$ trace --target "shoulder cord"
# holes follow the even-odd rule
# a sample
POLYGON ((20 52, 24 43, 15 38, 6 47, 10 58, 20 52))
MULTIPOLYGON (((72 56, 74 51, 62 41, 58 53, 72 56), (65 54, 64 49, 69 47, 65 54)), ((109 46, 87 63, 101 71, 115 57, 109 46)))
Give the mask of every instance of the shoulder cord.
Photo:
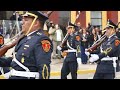
POLYGON ((30 72, 30 71, 27 67, 22 64, 17 60, 15 54, 17 53, 13 52, 13 61, 14 61, 21 67, 25 70, 27 71, 25 72, 30 72))
POLYGON ((68 39, 67 41, 67 45, 70 49, 75 50, 75 49, 70 46, 68 42, 68 39))

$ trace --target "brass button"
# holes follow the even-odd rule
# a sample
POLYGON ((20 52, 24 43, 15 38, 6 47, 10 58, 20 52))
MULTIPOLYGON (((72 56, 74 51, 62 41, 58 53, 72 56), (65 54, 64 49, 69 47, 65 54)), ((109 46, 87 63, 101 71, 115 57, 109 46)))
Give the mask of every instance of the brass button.
POLYGON ((22 57, 24 54, 25 53, 22 53, 22 57))
POLYGON ((27 48, 24 48, 25 51, 27 48))

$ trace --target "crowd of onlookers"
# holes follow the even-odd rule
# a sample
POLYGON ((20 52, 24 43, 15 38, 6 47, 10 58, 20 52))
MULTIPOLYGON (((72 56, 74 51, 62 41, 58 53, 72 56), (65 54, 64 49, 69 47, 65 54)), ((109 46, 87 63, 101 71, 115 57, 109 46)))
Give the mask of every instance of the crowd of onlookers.
MULTIPOLYGON (((77 31, 79 34, 81 38, 81 60, 82 64, 87 64, 89 62, 88 57, 85 53, 85 49, 87 49, 93 45, 95 41, 96 42, 99 38, 100 40, 101 36, 105 33, 103 31, 105 30, 101 30, 100 27, 96 26, 92 26, 89 22, 88 25, 88 27, 81 27, 81 25, 79 21, 76 25, 77 27, 77 31)), ((59 43, 61 43, 63 39, 66 34, 67 31, 66 28, 64 28, 57 24, 54 24, 52 20, 48 26, 48 34, 47 34, 49 37, 53 42, 53 46, 54 46, 52 55, 52 59, 61 59, 62 57, 60 51, 57 50, 57 46, 61 44, 59 43)), ((120 31, 118 28, 116 35, 117 34, 119 38, 120 36, 120 31)))

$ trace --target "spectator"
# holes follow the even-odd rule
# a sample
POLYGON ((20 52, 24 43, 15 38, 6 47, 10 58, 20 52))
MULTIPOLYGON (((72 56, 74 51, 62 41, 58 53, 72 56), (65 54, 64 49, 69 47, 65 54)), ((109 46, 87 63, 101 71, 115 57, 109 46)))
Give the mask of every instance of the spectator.
POLYGON ((88 47, 91 47, 93 45, 94 37, 93 33, 89 31, 87 31, 88 33, 88 47))
MULTIPOLYGON (((99 34, 96 33, 100 31, 97 31, 97 28, 93 28, 92 32, 93 38, 92 46, 100 37, 99 38, 99 34)), ((100 52, 100 47, 98 47, 97 50, 93 50, 95 51, 90 54, 96 54, 100 52)), ((94 63, 89 63, 92 64, 96 64, 98 62, 92 62, 94 63)))
POLYGON ((48 22, 46 23, 47 25, 48 31, 48 33, 53 23, 53 21, 48 22))
POLYGON ((92 31, 93 37, 94 38, 93 43, 93 45, 95 41, 96 42, 98 40, 97 29, 94 28, 92 31))
POLYGON ((52 41, 53 45, 53 49, 52 58, 55 59, 56 59, 56 47, 57 43, 55 39, 56 38, 56 34, 55 31, 56 33, 55 25, 52 23, 49 29, 49 32, 48 32, 50 40, 52 41))
POLYGON ((79 31, 81 28, 82 30, 81 25, 79 21, 76 25, 77 25, 77 30, 79 31))
POLYGON ((88 23, 88 27, 85 29, 91 33, 93 28, 94 27, 90 24, 92 23, 88 23))
POLYGON ((62 43, 63 37, 63 33, 58 24, 55 25, 56 33, 55 31, 56 36, 55 34, 56 37, 54 39, 56 42, 55 48, 56 48, 58 56, 57 54, 58 59, 59 58, 61 58, 61 53, 58 49, 57 51, 57 46, 61 44, 59 43, 62 43))
POLYGON ((120 37, 120 29, 119 27, 116 31, 116 34, 119 39, 120 37))
POLYGON ((67 26, 60 25, 59 26, 61 29, 63 33, 64 38, 67 32, 66 27, 67 26))
POLYGON ((101 30, 97 27, 95 27, 96 33, 98 37, 99 40, 100 38, 102 35, 102 34, 101 30))
POLYGON ((81 38, 82 36, 81 49, 81 56, 82 64, 87 64, 87 59, 88 61, 87 55, 85 53, 85 49, 89 48, 88 47, 88 38, 89 34, 87 32, 85 28, 83 28, 82 31, 81 38))

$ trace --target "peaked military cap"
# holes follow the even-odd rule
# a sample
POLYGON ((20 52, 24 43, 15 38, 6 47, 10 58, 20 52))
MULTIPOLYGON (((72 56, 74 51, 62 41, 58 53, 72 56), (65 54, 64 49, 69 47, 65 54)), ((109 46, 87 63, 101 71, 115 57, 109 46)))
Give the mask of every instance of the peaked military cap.
POLYGON ((104 28, 109 28, 110 27, 116 29, 117 27, 117 25, 112 22, 112 21, 108 19, 107 24, 108 25, 104 28))
POLYGON ((73 24, 70 22, 68 22, 68 27, 66 28, 75 28, 73 29, 78 30, 76 29, 78 26, 73 24))
POLYGON ((82 27, 76 26, 78 25, 73 24, 70 22, 68 22, 68 27, 66 28, 70 28, 71 27, 75 29, 75 31, 77 31, 82 27))
POLYGON ((26 17, 32 17, 30 18, 35 17, 44 22, 45 21, 48 19, 48 16, 42 12, 40 11, 28 11, 23 15, 21 16, 26 17))
POLYGON ((75 27, 75 25, 70 22, 68 22, 68 27, 75 27))

